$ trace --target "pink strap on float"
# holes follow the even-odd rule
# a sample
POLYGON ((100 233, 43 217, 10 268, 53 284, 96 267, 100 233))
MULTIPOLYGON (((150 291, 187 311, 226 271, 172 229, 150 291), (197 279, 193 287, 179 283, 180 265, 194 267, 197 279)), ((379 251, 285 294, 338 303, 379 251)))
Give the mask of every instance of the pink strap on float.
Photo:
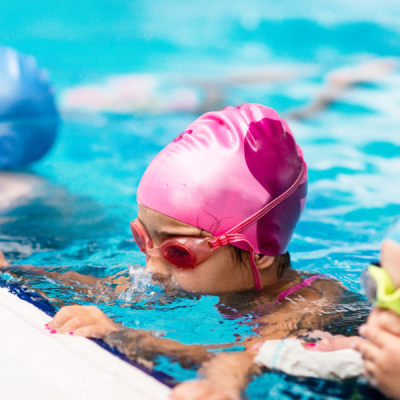
POLYGON ((287 297, 297 290, 307 286, 309 286, 317 279, 322 278, 322 276, 320 275, 316 275, 309 278, 303 280, 303 282, 296 285, 287 290, 280 293, 277 298, 276 304, 280 303, 283 299, 287 297))
POLYGON ((244 243, 250 253, 250 262, 256 290, 262 290, 261 278, 254 258, 254 249, 250 242, 248 242, 244 235, 238 233, 246 228, 264 216, 293 193, 299 186, 305 174, 305 169, 303 161, 301 160, 302 164, 300 173, 298 177, 291 187, 260 210, 225 233, 209 241, 212 248, 216 249, 231 243, 240 242, 244 243))

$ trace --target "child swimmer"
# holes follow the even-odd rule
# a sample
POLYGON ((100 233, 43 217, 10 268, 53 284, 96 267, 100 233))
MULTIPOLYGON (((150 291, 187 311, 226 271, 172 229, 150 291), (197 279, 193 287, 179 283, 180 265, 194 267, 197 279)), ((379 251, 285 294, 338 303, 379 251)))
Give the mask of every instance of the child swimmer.
POLYGON ((137 192, 139 207, 138 217, 130 224, 138 247, 146 254, 146 270, 152 274, 153 281, 164 286, 166 290, 178 287, 188 292, 219 295, 229 307, 230 298, 235 297, 241 312, 250 313, 256 311, 258 328, 255 336, 241 339, 246 351, 238 353, 212 355, 205 346, 187 345, 168 339, 158 338, 147 332, 124 328, 116 324, 97 308, 90 306, 64 306, 48 325, 52 333, 72 333, 83 336, 102 338, 132 358, 153 358, 159 354, 171 355, 183 361, 203 365, 204 380, 177 385, 172 394, 173 399, 217 398, 226 399, 238 398, 252 375, 258 371, 253 359, 257 352, 251 349, 254 344, 263 340, 294 336, 323 327, 334 317, 341 316, 332 312, 332 304, 338 304, 345 288, 338 282, 318 275, 308 276, 292 269, 287 248, 306 202, 307 190, 307 166, 288 126, 272 109, 256 104, 246 104, 240 107, 228 107, 221 111, 204 114, 193 123, 155 158, 144 173, 137 192))

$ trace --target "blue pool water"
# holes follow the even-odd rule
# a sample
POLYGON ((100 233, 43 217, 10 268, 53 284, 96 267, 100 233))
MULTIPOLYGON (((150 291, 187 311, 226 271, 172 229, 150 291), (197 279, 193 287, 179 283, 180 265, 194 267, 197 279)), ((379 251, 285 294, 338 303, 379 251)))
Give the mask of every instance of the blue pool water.
MULTIPOLYGON (((50 72, 58 99, 69 86, 98 83, 111 74, 142 73, 186 75, 201 78, 236 72, 245 73, 251 68, 294 69, 299 74, 291 81, 233 86, 227 92, 227 104, 236 105, 250 101, 272 106, 282 114, 312 101, 324 86, 326 74, 336 68, 351 66, 382 57, 397 57, 400 53, 400 32, 396 21, 400 15, 400 5, 391 1, 335 1, 325 4, 309 0, 300 3, 296 1, 209 1, 190 3, 179 0, 168 1, 88 0, 84 2, 38 1, 1 2, 0 29, 2 43, 35 56, 50 72)), ((129 264, 144 264, 144 258, 134 244, 129 227, 137 212, 135 193, 142 173, 154 155, 198 116, 190 113, 173 113, 165 115, 76 115, 64 114, 58 142, 48 156, 25 173, 34 186, 34 197, 0 209, 0 248, 11 261, 29 263, 39 266, 58 265, 84 273, 104 277, 117 272, 127 274, 129 264)), ((305 121, 288 121, 308 161, 310 182, 308 204, 289 248, 295 268, 326 273, 338 278, 350 289, 360 292, 359 275, 369 260, 378 258, 380 243, 392 221, 400 212, 400 111, 400 74, 397 70, 377 82, 357 86, 327 110, 305 121)), ((217 343, 234 341, 236 334, 250 333, 250 327, 224 318, 216 306, 218 298, 211 296, 174 299, 157 292, 157 288, 137 287, 142 297, 130 307, 129 294, 105 299, 77 295, 72 289, 52 281, 35 278, 34 284, 57 306, 57 299, 85 304, 98 304, 109 314, 130 327, 156 330, 185 343, 217 343)), ((351 384, 334 385, 318 380, 303 381, 280 374, 265 374, 250 385, 248 392, 251 399, 278 398, 350 398, 360 392, 361 397, 375 396, 351 384)), ((194 373, 160 358, 158 368, 180 380, 193 377, 194 373)))

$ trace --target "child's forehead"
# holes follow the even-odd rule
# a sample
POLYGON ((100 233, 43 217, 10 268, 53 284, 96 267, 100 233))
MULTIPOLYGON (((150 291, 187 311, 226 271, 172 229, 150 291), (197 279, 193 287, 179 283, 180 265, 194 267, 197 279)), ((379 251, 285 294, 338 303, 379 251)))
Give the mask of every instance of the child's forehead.
POLYGON ((141 205, 139 205, 138 219, 149 233, 167 237, 170 236, 212 236, 212 235, 196 227, 183 222, 141 205))

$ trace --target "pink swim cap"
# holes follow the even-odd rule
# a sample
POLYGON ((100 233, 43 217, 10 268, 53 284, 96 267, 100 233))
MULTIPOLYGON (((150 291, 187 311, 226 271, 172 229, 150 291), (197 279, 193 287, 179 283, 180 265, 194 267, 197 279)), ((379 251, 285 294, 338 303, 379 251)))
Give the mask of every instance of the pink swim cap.
MULTIPOLYGON (((246 104, 239 107, 228 107, 218 112, 210 112, 203 115, 195 121, 181 134, 158 154, 146 170, 138 187, 137 196, 138 203, 166 215, 209 232, 217 237, 240 224, 240 235, 244 240, 228 241, 235 246, 252 252, 248 244, 252 246, 255 253, 274 256, 284 254, 305 205, 307 193, 307 169, 301 149, 296 143, 287 123, 272 109, 258 104, 246 104)), ((252 269, 257 281, 258 270, 254 272, 252 261, 252 269)))

